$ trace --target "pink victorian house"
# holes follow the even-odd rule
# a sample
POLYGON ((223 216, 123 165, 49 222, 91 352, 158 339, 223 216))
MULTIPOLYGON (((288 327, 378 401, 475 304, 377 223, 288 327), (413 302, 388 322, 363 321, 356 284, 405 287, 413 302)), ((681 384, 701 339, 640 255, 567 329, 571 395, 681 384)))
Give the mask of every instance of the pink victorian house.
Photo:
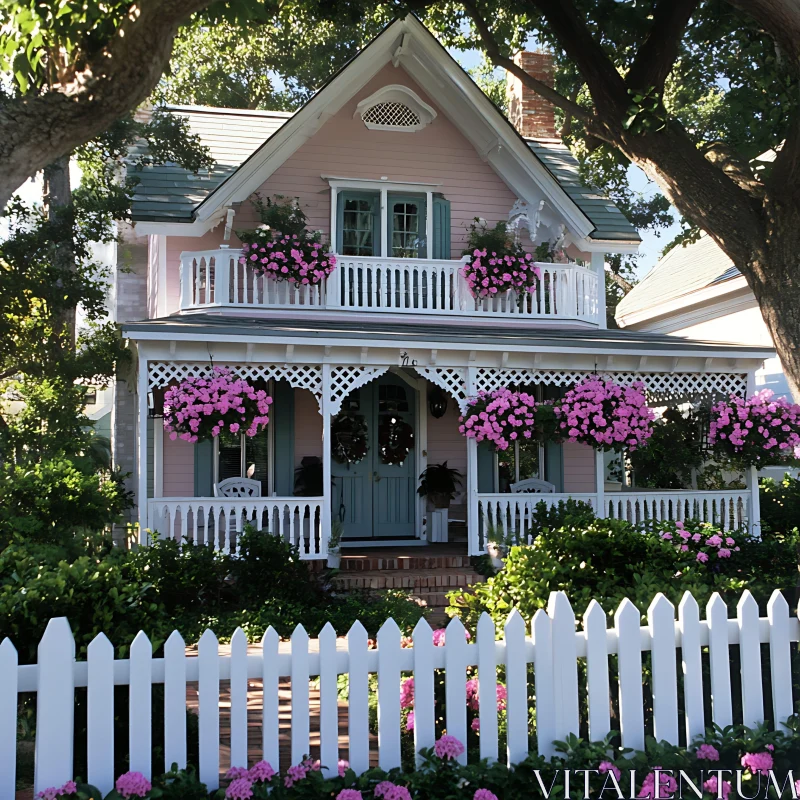
MULTIPOLYGON (((131 270, 117 278, 117 314, 135 356, 135 369, 116 389, 114 432, 117 463, 132 473, 142 542, 148 530, 226 547, 247 522, 293 541, 308 560, 326 558, 331 530, 342 534, 342 547, 389 542, 419 545, 462 537, 464 554, 486 552, 486 521, 501 519, 522 533, 533 505, 572 497, 590 503, 599 515, 629 518, 698 516, 727 526, 758 523, 757 495, 752 489, 724 492, 610 491, 601 454, 580 444, 516 444, 500 455, 458 433, 459 416, 476 392, 516 385, 547 400, 588 375, 601 374, 624 384, 643 381, 654 406, 696 395, 744 392, 771 350, 606 328, 604 256, 636 251, 640 237, 612 201, 580 181, 576 161, 556 136, 551 109, 510 80, 510 120, 505 118, 420 22, 411 16, 391 24, 294 114, 195 107, 174 108, 200 136, 218 163, 208 174, 193 175, 171 165, 142 170, 130 240, 131 270), (198 443, 169 438, 163 428, 162 401, 167 387, 208 371, 211 364, 258 383, 274 398, 269 425, 254 437, 231 433, 198 443), (303 286, 266 277, 241 261, 239 232, 259 226, 253 195, 289 198, 336 253, 337 266, 324 282, 303 286), (507 221, 530 253, 546 242, 560 257, 542 264, 536 290, 521 297, 510 291, 485 299, 474 297, 462 273, 468 228, 475 221, 507 221), (464 476, 448 512, 436 510, 417 490, 425 467, 445 462, 464 476)), ((522 65, 547 80, 548 56, 524 53, 522 65)))

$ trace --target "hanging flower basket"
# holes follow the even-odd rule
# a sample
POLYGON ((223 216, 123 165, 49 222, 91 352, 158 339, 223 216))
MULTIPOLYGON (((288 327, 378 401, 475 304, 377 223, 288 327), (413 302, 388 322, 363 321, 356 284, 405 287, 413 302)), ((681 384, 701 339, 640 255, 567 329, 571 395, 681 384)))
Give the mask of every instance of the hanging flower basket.
POLYGON ((633 451, 645 444, 652 434, 653 412, 647 405, 643 384, 639 382, 626 386, 595 378, 576 384, 553 408, 561 432, 568 441, 582 443, 599 450, 619 452, 623 450, 633 451))
POLYGON ((793 404, 783 398, 775 398, 772 390, 766 389, 746 399, 732 394, 728 401, 722 401, 714 405, 711 410, 709 444, 719 453, 729 457, 738 465, 758 467, 788 463, 800 457, 800 405, 793 404))
POLYGON ((226 367, 214 367, 207 376, 190 377, 176 386, 167 389, 164 399, 164 427, 172 440, 179 438, 185 441, 194 442, 219 436, 223 430, 233 434, 242 433, 252 438, 269 423, 269 408, 273 401, 265 391, 255 388, 245 380, 237 378, 226 367))
POLYGON ((462 273, 474 298, 490 298, 513 290, 522 297, 536 290, 541 273, 534 261, 534 256, 529 253, 512 254, 476 248, 472 253, 470 260, 462 269, 462 273))
POLYGON ((319 235, 307 232, 288 234, 273 230, 266 224, 252 231, 242 232, 238 234, 242 242, 242 255, 239 260, 241 264, 247 264, 257 272, 278 280, 303 285, 316 285, 322 283, 334 270, 337 260, 320 241, 319 235))
POLYGON ((536 420, 537 405, 534 396, 524 392, 516 392, 504 387, 489 393, 480 391, 478 396, 471 400, 467 413, 460 417, 459 431, 467 438, 473 438, 480 442, 489 441, 496 451, 505 451, 516 439, 523 440, 538 438, 536 420))

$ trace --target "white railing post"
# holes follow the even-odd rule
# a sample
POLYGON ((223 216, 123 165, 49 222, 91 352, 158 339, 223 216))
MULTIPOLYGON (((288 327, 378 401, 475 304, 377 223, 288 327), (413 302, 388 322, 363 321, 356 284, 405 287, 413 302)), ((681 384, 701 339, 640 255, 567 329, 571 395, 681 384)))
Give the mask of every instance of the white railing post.
POLYGON ((331 506, 332 502, 331 489, 332 468, 331 463, 331 367, 327 364, 322 364, 322 395, 320 408, 323 419, 323 499, 320 517, 320 557, 326 557, 328 552, 328 543, 332 528, 331 506))
POLYGON ((39 793, 50 787, 59 787, 74 777, 73 750, 75 695, 74 691, 75 643, 68 621, 64 616, 50 620, 38 647, 37 661, 38 665, 34 794, 39 793))
POLYGON ((148 446, 147 423, 149 410, 148 405, 148 359, 140 355, 138 366, 137 406, 138 410, 137 420, 138 440, 137 454, 138 478, 137 499, 139 527, 139 534, 138 541, 141 546, 149 543, 148 528, 149 524, 148 519, 148 446))
MULTIPOLYGON (((468 511, 467 516, 468 538, 468 549, 469 555, 480 555, 485 549, 485 541, 482 549, 480 545, 479 532, 478 472, 478 442, 473 438, 467 438, 467 489, 468 511)), ((467 367, 467 397, 473 397, 476 392, 476 369, 472 367, 467 367)))
POLYGON ((193 261, 193 259, 190 253, 181 253, 179 274, 180 282, 180 305, 179 310, 187 310, 192 304, 193 261))
MULTIPOLYGON (((230 299, 231 260, 236 256, 227 249, 224 249, 215 255, 214 283, 213 292, 215 305, 230 305, 230 299)), ((208 268, 209 276, 209 282, 211 279, 210 263, 208 268)))

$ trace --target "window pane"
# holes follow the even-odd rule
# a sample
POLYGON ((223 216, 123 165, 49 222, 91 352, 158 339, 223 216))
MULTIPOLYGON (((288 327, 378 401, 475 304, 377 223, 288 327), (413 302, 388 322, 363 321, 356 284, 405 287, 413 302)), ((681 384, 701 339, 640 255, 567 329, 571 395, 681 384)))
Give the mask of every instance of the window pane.
POLYGON ((235 477, 243 477, 241 473, 241 436, 238 434, 232 434, 227 431, 222 431, 219 437, 219 467, 218 474, 220 482, 228 478, 235 477))
POLYGON ((268 496, 268 435, 266 430, 251 438, 243 437, 239 434, 232 434, 226 431, 221 433, 219 439, 219 464, 218 471, 219 481, 234 477, 248 477, 261 482, 261 496, 268 496), (244 438, 245 461, 244 472, 242 468, 242 442, 244 438), (252 475, 248 475, 248 470, 253 467, 252 475))
POLYGON ((247 476, 261 483, 261 496, 268 496, 268 435, 266 430, 263 430, 254 437, 245 439, 245 472, 247 476), (252 475, 247 475, 251 468, 254 467, 252 475))
POLYGON ((410 258, 421 257, 422 243, 420 236, 420 204, 412 201, 397 201, 392 204, 392 238, 391 247, 393 257, 410 258))
POLYGON ((343 206, 341 240, 342 244, 341 250, 344 255, 374 255, 374 249, 375 245, 373 232, 374 214, 373 204, 369 199, 349 198, 342 198, 343 206))

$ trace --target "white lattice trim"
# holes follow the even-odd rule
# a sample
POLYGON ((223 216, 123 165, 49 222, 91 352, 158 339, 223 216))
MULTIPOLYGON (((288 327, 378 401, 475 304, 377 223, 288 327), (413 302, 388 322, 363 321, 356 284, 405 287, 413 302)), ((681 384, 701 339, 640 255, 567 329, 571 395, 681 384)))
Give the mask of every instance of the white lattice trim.
MULTIPOLYGON (((747 375, 738 373, 687 373, 683 372, 661 373, 647 373, 599 371, 596 376, 625 385, 640 381, 644 383, 651 400, 667 401, 702 395, 714 395, 745 394, 747 385, 747 375)), ((511 369, 506 370, 479 368, 476 377, 476 390, 489 392, 510 384, 534 384, 541 383, 559 386, 569 386, 576 382, 594 376, 595 372, 570 370, 533 370, 511 369)))
POLYGON ((385 373, 389 370, 389 366, 338 366, 331 369, 330 401, 329 410, 331 414, 338 414, 341 409, 342 402, 349 393, 385 373))
MULTIPOLYGON (((306 389, 312 392, 320 402, 322 394, 322 385, 321 370, 319 366, 306 365, 234 364, 225 363, 224 365, 240 378, 257 379, 286 379, 293 388, 306 389)), ((149 362, 148 385, 150 389, 163 387, 175 382, 180 382, 191 376, 196 377, 207 374, 211 368, 208 363, 172 362, 156 362, 149 362)))
POLYGON ((466 384, 466 373, 464 368, 434 367, 415 367, 418 374, 450 394, 456 401, 462 413, 466 410, 468 395, 466 384))

